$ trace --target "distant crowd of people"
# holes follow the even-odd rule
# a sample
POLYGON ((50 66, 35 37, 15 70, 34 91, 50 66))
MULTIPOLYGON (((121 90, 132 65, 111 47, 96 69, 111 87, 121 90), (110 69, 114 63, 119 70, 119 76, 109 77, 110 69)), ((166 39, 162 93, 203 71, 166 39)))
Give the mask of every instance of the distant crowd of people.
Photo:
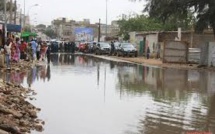
POLYGON ((27 42, 13 35, 11 35, 7 40, 5 45, 4 46, 4 50, 7 69, 9 69, 11 68, 10 63, 12 62, 16 62, 17 64, 20 60, 33 61, 45 61, 46 57, 47 58, 47 62, 50 63, 50 59, 51 47, 46 42, 38 41, 33 39, 29 42, 27 42))
POLYGON ((62 42, 60 43, 59 44, 59 51, 62 52, 69 52, 73 53, 78 50, 77 49, 75 42, 62 42))

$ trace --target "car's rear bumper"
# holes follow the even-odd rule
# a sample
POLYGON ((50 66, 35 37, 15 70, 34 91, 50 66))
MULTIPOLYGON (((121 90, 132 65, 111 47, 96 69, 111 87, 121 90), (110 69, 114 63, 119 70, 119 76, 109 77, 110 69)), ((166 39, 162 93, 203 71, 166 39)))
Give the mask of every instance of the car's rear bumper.
POLYGON ((135 51, 131 51, 129 52, 123 52, 123 54, 128 55, 134 55, 138 53, 135 51))
POLYGON ((110 53, 110 49, 106 49, 104 50, 100 50, 101 53, 105 54, 109 54, 110 53))

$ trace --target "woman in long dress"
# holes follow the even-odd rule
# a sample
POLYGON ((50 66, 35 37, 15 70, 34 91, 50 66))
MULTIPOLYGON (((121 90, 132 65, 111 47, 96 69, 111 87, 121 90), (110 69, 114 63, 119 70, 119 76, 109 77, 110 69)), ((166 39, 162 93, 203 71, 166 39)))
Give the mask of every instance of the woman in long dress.
POLYGON ((20 52, 18 44, 16 42, 14 49, 14 55, 13 59, 15 62, 19 62, 20 56, 20 52))
POLYGON ((18 41, 20 40, 16 39, 16 41, 13 45, 12 50, 12 60, 16 62, 19 62, 20 56, 20 51, 18 41))
POLYGON ((48 47, 47 46, 46 44, 43 44, 41 48, 41 60, 44 61, 45 59, 46 52, 48 47))

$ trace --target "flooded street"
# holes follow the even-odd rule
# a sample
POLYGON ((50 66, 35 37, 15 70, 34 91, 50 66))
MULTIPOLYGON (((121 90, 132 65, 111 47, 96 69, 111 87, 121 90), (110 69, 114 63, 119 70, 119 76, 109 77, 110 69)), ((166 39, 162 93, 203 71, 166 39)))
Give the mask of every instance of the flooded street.
POLYGON ((27 87, 31 87, 37 91, 36 100, 30 101, 36 106, 42 108, 38 118, 45 120, 45 124, 43 134, 181 134, 189 132, 194 129, 197 132, 208 132, 215 133, 215 74, 210 72, 204 72, 156 68, 126 63, 109 61, 91 57, 83 56, 77 56, 66 54, 60 54, 56 55, 52 55, 50 66, 34 67, 29 73, 4 73, 0 76, 5 80, 15 83, 19 83, 27 87))

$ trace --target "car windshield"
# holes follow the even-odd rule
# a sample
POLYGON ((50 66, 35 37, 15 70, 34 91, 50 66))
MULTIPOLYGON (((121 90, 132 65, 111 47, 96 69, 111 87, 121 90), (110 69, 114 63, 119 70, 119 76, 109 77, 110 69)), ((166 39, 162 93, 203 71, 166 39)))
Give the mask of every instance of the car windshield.
POLYGON ((122 44, 122 47, 125 48, 133 48, 135 47, 131 44, 127 43, 126 44, 122 44))
POLYGON ((100 43, 100 47, 109 47, 109 44, 107 43, 100 43))

